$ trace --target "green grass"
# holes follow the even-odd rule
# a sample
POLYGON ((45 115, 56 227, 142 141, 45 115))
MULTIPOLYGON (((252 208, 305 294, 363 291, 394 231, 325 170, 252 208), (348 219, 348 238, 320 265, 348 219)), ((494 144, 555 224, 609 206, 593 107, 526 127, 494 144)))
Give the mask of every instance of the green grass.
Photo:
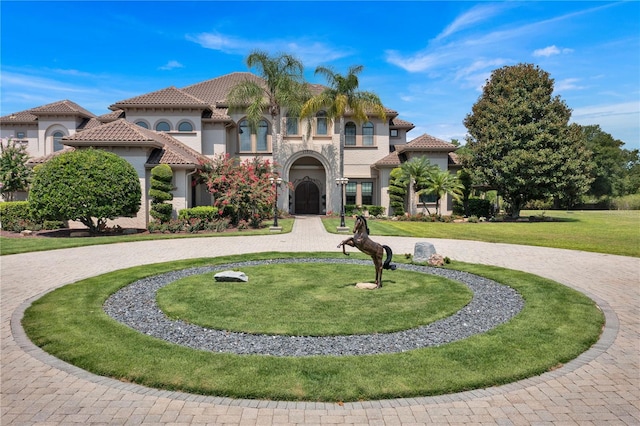
MULTIPOLYGON (((629 256, 640 257, 640 211, 551 211, 545 213, 545 217, 557 219, 552 222, 515 222, 452 223, 395 221, 389 220, 368 220, 371 235, 383 236, 406 236, 424 238, 435 238, 456 239, 550 247, 629 256)), ((339 222, 339 218, 330 218, 323 221, 328 232, 335 232, 339 222)), ((538 215, 542 213, 537 211, 523 211, 521 216, 538 215)), ((353 220, 349 217, 346 221, 346 226, 353 227, 353 220)))
POLYGON ((428 324, 451 315, 470 302, 473 293, 461 283, 425 274, 401 270, 387 273, 383 291, 363 291, 354 287, 357 282, 365 282, 374 275, 374 267, 367 265, 301 264, 270 265, 241 268, 250 278, 249 284, 227 283, 214 283, 214 273, 193 276, 179 280, 158 291, 158 304, 169 317, 186 321, 206 328, 260 334, 273 334, 309 336, 367 334, 379 332, 393 332, 428 324))
MULTIPOLYGON (((498 385, 541 374, 573 359, 597 341, 604 321, 603 315, 591 300, 582 294, 552 281, 526 273, 494 267, 454 263, 452 267, 487 277, 514 287, 525 299, 525 307, 515 318, 489 332, 447 345, 388 355, 334 357, 330 356, 290 357, 221 354, 189 349, 144 335, 116 322, 104 313, 102 305, 109 295, 126 285, 143 277, 182 268, 256 259, 307 257, 335 257, 334 253, 293 254, 287 253, 263 253, 212 259, 199 259, 143 266, 118 271, 91 278, 54 290, 36 301, 26 310, 22 325, 33 342, 54 356, 94 373, 157 388, 236 398, 313 401, 351 401, 436 395, 498 385)), ((280 280, 287 283, 296 273, 288 269, 280 280)), ((336 284, 348 285, 354 280, 341 278, 336 284)))
MULTIPOLYGON (((6 237, 0 237, 0 255, 7 255, 38 251, 42 251, 86 246, 102 244, 109 244, 125 242, 132 242, 150 240, 205 237, 266 235, 272 233, 269 229, 271 222, 266 222, 263 228, 220 233, 174 234, 169 233, 165 234, 155 233, 151 234, 131 235, 90 237, 56 238, 6 237)), ((290 233, 293 227, 294 219, 279 219, 278 224, 283 228, 281 233, 290 233)))

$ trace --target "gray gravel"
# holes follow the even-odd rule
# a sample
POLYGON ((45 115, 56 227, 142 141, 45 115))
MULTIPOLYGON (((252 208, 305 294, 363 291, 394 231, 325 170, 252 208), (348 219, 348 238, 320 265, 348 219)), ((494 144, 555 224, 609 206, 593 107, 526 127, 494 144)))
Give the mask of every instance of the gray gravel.
MULTIPOLYGON (((177 344, 200 350, 240 354, 256 354, 278 356, 305 356, 328 355, 337 356, 397 353, 426 347, 437 346, 463 339, 479 333, 484 333, 513 318, 525 306, 522 297, 512 288, 472 274, 451 270, 413 265, 398 264, 396 268, 441 276, 464 283, 474 294, 472 301, 453 315, 425 326, 399 332, 365 335, 314 337, 306 336, 259 335, 208 329, 181 321, 169 319, 156 304, 156 292, 162 287, 184 277, 217 271, 269 264, 311 263, 370 264, 372 261, 344 259, 276 259, 264 261, 254 261, 180 270, 142 279, 118 291, 107 300, 104 306, 105 312, 114 319, 142 333, 177 344)), ((394 272, 386 271, 387 277, 394 272)))

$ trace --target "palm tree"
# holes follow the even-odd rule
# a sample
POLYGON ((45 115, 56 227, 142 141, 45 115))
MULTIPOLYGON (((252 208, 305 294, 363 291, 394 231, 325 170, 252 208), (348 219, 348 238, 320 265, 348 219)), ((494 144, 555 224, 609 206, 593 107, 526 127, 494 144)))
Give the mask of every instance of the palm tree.
POLYGON ((422 156, 418 157, 414 157, 400 165, 401 172, 401 181, 405 183, 408 187, 409 201, 409 214, 413 216, 416 212, 415 194, 424 188, 431 174, 440 169, 436 166, 431 164, 426 156, 422 156))
POLYGON ((386 119, 386 114, 384 106, 378 96, 371 92, 358 90, 359 83, 358 75, 363 69, 363 65, 350 67, 346 76, 337 73, 330 68, 321 66, 317 67, 314 74, 323 74, 327 80, 329 86, 319 94, 312 97, 303 105, 300 116, 304 118, 309 118, 323 109, 331 120, 339 119, 340 143, 340 177, 344 177, 344 158, 345 126, 344 119, 348 111, 358 123, 365 122, 370 114, 378 116, 384 123, 386 119))
POLYGON ((246 63, 249 68, 256 68, 264 81, 264 85, 248 79, 234 86, 228 94, 228 101, 231 110, 244 110, 252 133, 255 132, 266 111, 272 117, 272 147, 274 162, 276 161, 278 144, 282 138, 282 118, 283 109, 291 116, 297 116, 304 102, 310 97, 303 76, 304 68, 302 62, 290 55, 284 54, 273 56, 261 51, 253 51, 246 59, 246 63))
POLYGON ((434 194, 436 197, 436 215, 440 215, 440 200, 449 193, 454 199, 459 200, 463 194, 464 186, 460 181, 458 177, 451 174, 447 171, 441 171, 437 166, 435 170, 431 170, 421 188, 418 192, 418 194, 434 194))

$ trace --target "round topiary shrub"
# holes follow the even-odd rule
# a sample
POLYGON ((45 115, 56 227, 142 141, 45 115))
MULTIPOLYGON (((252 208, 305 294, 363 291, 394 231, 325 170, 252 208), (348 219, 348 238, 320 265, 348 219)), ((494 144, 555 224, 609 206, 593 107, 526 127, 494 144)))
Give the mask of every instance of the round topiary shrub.
POLYGON ((90 148, 67 152, 56 156, 36 168, 29 196, 30 209, 38 219, 55 221, 76 220, 84 224, 93 234, 105 228, 107 219, 114 219, 118 217, 134 217, 140 209, 141 201, 141 189, 139 177, 133 166, 124 159, 115 154, 102 150, 90 148))

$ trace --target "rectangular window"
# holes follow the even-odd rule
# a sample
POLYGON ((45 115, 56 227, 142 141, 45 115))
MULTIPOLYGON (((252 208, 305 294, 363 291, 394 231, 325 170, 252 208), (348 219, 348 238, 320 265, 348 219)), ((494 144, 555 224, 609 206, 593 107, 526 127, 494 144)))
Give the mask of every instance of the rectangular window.
POLYGON ((436 201, 436 195, 434 194, 421 194, 419 197, 419 202, 422 203, 435 203, 436 201))
POLYGON ((390 129, 390 137, 398 137, 398 130, 396 129, 390 129))
POLYGON ((287 135, 298 135, 298 118, 296 117, 287 117, 286 120, 286 129, 287 135))
POLYGON ((361 186, 362 196, 362 204, 365 205, 372 205, 373 203, 373 182, 362 182, 361 186))
POLYGON ((346 204, 356 204, 356 200, 357 184, 356 182, 348 182, 346 186, 346 204))
POLYGON ((348 146, 355 146, 356 144, 356 127, 354 123, 350 122, 345 125, 345 145, 348 146))

